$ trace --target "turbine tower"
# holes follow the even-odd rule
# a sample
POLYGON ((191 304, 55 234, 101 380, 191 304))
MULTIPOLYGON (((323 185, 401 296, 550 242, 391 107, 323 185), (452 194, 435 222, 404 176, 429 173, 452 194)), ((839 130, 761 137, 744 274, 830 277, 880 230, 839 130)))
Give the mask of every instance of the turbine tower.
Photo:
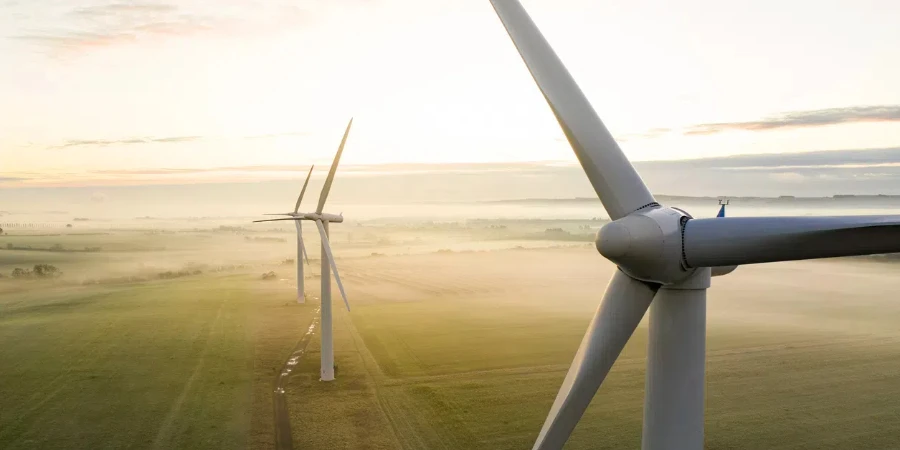
POLYGON ((312 213, 303 213, 295 212, 284 218, 258 220, 253 222, 262 222, 292 220, 298 222, 308 220, 315 222, 321 238, 321 303, 320 312, 321 334, 321 357, 320 380, 325 381, 334 381, 334 362, 331 287, 330 273, 333 272, 342 297, 346 307, 350 310, 348 300, 338 272, 328 239, 330 223, 343 223, 343 216, 325 213, 324 208, 353 120, 351 119, 348 124, 322 189, 316 211, 312 213))
POLYGON ((618 265, 533 447, 542 450, 562 448, 615 361, 648 309, 650 313, 642 440, 643 450, 702 450, 704 442, 704 412, 706 313, 706 293, 713 275, 725 274, 736 265, 894 252, 900 252, 900 216, 790 217, 740 217, 696 219, 683 210, 659 205, 518 0, 491 0, 493 7, 564 132, 581 165, 612 221, 601 228, 595 242, 599 253, 618 265))
MULTIPOLYGON (((298 303, 305 303, 304 269, 302 263, 304 259, 307 265, 309 265, 308 256, 303 242, 301 221, 296 221, 297 241, 297 256, 296 260, 297 266, 297 299, 298 303)), ((284 213, 264 214, 267 215, 279 215, 293 217, 300 217, 298 211, 308 185, 314 166, 313 164, 310 168, 307 176, 300 193, 295 203, 294 212, 284 213)))

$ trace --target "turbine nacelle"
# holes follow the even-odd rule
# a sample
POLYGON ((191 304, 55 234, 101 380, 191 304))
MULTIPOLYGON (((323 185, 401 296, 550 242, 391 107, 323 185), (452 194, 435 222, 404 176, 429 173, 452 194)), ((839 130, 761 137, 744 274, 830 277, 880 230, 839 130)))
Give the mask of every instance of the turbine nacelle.
POLYGON ((341 214, 336 215, 328 213, 314 213, 287 213, 279 214, 287 217, 274 219, 266 219, 254 221, 254 223, 262 222, 285 221, 300 221, 304 220, 328 222, 333 223, 342 223, 344 219, 341 214))
POLYGON ((655 206, 638 211, 606 224, 599 230, 595 241, 595 245, 600 254, 616 264, 625 273, 639 280, 666 285, 676 284, 690 277, 696 269, 687 267, 683 258, 683 234, 684 224, 692 217, 683 211, 673 208, 655 206))
POLYGON ((297 216, 302 220, 309 220, 316 221, 320 220, 325 222, 336 223, 342 223, 344 219, 342 215, 338 215, 326 213, 304 213, 297 216))

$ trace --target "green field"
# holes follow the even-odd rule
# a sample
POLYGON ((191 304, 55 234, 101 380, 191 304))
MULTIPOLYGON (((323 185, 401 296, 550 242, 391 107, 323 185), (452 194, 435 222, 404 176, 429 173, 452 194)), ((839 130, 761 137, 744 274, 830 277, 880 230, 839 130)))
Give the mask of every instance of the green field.
MULTIPOLYGON (((513 449, 530 448, 580 340, 610 270, 589 261, 594 255, 577 250, 547 250, 395 259, 379 265, 354 263, 345 278, 357 278, 356 298, 352 314, 342 313, 336 323, 336 362, 340 370, 334 384, 315 382, 316 359, 310 357, 299 376, 292 378, 289 391, 297 448, 513 449), (547 266, 564 257, 587 265, 567 278, 587 288, 559 287, 560 296, 553 296, 552 274, 556 269, 547 266), (386 284, 394 284, 395 299, 385 300, 386 284), (495 276, 503 286, 489 285, 495 276)), ((893 304, 891 295, 900 285, 889 265, 818 262, 741 268, 733 277, 719 279, 710 295, 707 396, 707 449, 768 448, 848 449, 895 448, 900 426, 900 338, 895 325, 900 319, 900 304, 893 304), (878 282, 856 294, 850 289, 878 282)), ((646 338, 643 326, 631 340, 566 448, 640 448, 646 338)))
POLYGON ((57 237, 4 237, 11 242, 33 242, 40 246, 60 240, 70 246, 96 241, 108 250, 96 253, 31 251, 2 251, 0 265, 6 273, 13 266, 26 267, 33 263, 56 263, 67 275, 57 280, 0 280, 0 446, 5 449, 61 448, 201 448, 215 449, 272 448, 274 439, 271 408, 272 382, 295 343, 310 322, 316 305, 297 305, 290 282, 263 282, 257 272, 236 270, 199 274, 176 279, 154 279, 154 268, 139 273, 150 281, 133 283, 113 282, 89 285, 70 273, 124 273, 128 267, 137 267, 149 255, 174 267, 202 259, 201 249, 179 245, 178 239, 87 236, 57 237), (143 247, 160 243, 182 249, 182 255, 154 253, 143 247))
MULTIPOLYGON (((293 264, 280 264, 294 252, 290 233, 272 230, 251 234, 226 230, 156 232, 134 231, 46 236, 2 236, 0 249, 0 350, 0 448, 274 449, 273 381, 312 319, 317 304, 297 305, 294 300, 293 264), (53 263, 65 274, 57 279, 10 279, 11 269, 53 263), (279 277, 264 282, 259 275, 274 269, 279 277), (70 250, 98 246, 102 250, 87 252, 70 250)), ((335 298, 336 382, 320 383, 318 332, 285 387, 296 449, 522 449, 532 444, 613 269, 586 244, 561 241, 520 240, 531 225, 509 231, 511 239, 478 235, 498 228, 458 230, 350 227, 332 239, 353 310, 348 313, 335 298)), ((854 449, 895 448, 900 424, 900 304, 893 301, 900 284, 894 264, 844 260, 742 267, 729 277, 716 278, 709 299, 707 405, 707 449, 762 448, 854 449)), ((640 327, 569 442, 568 448, 636 448, 640 445, 646 330, 640 327)), ((309 266, 307 293, 318 295, 318 264, 309 266)), ((318 245, 307 244, 315 261, 318 245)))

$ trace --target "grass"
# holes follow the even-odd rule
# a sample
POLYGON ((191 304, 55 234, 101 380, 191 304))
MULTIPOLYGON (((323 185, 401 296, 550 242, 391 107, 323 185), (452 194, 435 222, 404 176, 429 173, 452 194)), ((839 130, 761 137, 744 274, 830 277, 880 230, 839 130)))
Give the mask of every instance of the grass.
POLYGON ((302 329, 309 323, 313 307, 295 305, 290 288, 272 289, 247 273, 111 287, 44 287, 12 292, 0 297, 0 361, 4 361, 0 376, 0 447, 5 449, 44 448, 272 448, 271 382, 302 329))
MULTIPOLYGON (((289 398, 297 442, 302 448, 515 449, 531 447, 559 387, 611 268, 571 270, 581 257, 570 249, 390 259, 377 263, 347 262, 346 277, 370 283, 350 294, 354 307, 352 314, 340 313, 335 325, 338 380, 330 384, 315 381, 319 360, 310 357, 291 383, 289 398), (555 253, 572 259, 567 279, 553 271, 555 253), (487 278, 507 286, 502 292, 484 287, 487 278), (566 281, 557 286, 543 284, 549 275, 566 281), (376 444, 367 445, 358 436, 371 437, 376 444)), ((894 325, 900 317, 900 305, 892 305, 890 293, 900 286, 890 267, 837 262, 742 268, 731 278, 719 279, 711 293, 708 331, 706 445, 708 449, 848 449, 895 448, 900 426, 900 336, 894 325)), ((636 332, 565 448, 636 448, 640 446, 646 340, 645 326, 636 332)))
MULTIPOLYGON (((0 272, 41 263, 55 264, 66 274, 59 280, 0 281, 0 448, 174 448, 273 449, 272 382, 310 320, 316 304, 296 306, 291 280, 261 281, 260 274, 273 268, 285 278, 294 268, 273 265, 294 254, 291 235, 282 243, 247 242, 242 234, 190 232, 153 234, 131 231, 100 235, 4 236, 1 242, 44 248, 57 243, 66 247, 102 246, 97 253, 0 250, 0 272), (196 264, 244 264, 253 267, 166 280, 85 285, 87 278, 155 274, 196 264)), ((335 298, 336 382, 319 383, 318 333, 290 377, 287 390, 295 448, 364 449, 528 449, 536 436, 613 268, 586 247, 494 251, 505 243, 445 238, 417 241, 404 231, 391 237, 419 248, 388 248, 384 257, 367 257, 373 250, 335 238, 341 272, 354 311, 347 313, 335 298)), ((900 344, 900 306, 891 301, 900 284, 891 265, 842 261, 747 267, 714 282, 709 301, 707 411, 707 447, 711 449, 750 448, 893 448, 900 429, 900 344)), ((566 448, 637 448, 641 432, 646 329, 639 327, 566 448)), ((318 284, 309 279, 307 287, 314 294, 318 284)), ((314 260, 318 246, 308 244, 314 260)))

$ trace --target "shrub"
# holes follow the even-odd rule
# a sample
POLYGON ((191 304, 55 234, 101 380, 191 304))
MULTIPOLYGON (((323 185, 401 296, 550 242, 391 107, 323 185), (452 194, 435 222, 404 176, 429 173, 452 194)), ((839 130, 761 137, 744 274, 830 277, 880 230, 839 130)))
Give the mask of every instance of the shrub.
POLYGON ((33 272, 36 277, 41 278, 55 278, 61 276, 62 272, 56 267, 52 265, 46 264, 38 264, 33 266, 33 272))

